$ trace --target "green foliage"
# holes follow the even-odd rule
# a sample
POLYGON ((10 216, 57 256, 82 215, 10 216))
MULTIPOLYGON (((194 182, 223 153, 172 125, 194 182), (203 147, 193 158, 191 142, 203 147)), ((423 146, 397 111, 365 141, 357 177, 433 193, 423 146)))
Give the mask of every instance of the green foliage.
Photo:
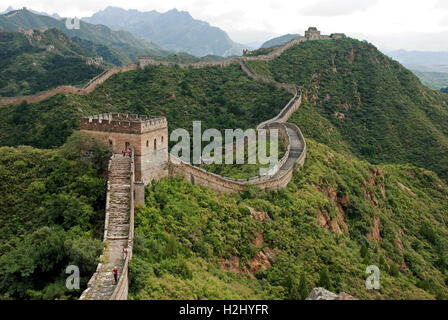
MULTIPOLYGON (((141 56, 149 55, 158 57, 172 53, 165 50, 154 43, 136 37, 129 32, 121 30, 112 30, 104 25, 94 25, 80 20, 80 29, 66 29, 65 20, 59 20, 48 16, 38 15, 26 10, 20 10, 15 15, 8 17, 0 16, 0 29, 17 31, 19 27, 35 29, 50 28, 57 28, 71 38, 77 38, 89 41, 99 45, 104 45, 118 57, 122 64, 127 64, 134 63, 141 56)), ((90 46, 80 43, 80 46, 87 50, 90 46)))
POLYGON ((317 282, 317 286, 320 287, 324 288, 328 290, 331 290, 332 286, 331 287, 330 279, 328 274, 328 270, 326 268, 322 268, 319 274, 319 281, 317 282))
MULTIPOLYGON (((103 71, 104 70, 95 66, 87 65, 83 57, 69 45, 74 45, 68 38, 63 46, 58 46, 56 42, 51 39, 55 30, 47 30, 43 37, 42 43, 31 45, 24 34, 6 31, 0 31, 0 73, 0 97, 30 95, 42 91, 54 88, 61 85, 77 85, 85 83, 103 71), (38 45, 42 46, 53 45, 61 53, 51 52, 36 46, 38 45), (61 55, 65 53, 70 55, 61 55)), ((59 32, 57 35, 67 37, 59 32)), ((80 53, 86 53, 79 48, 80 53)))
POLYGON ((305 136, 327 144, 337 151, 348 150, 356 155, 373 163, 410 163, 436 172, 446 181, 448 177, 448 130, 446 124, 448 120, 448 97, 423 86, 415 75, 395 61, 382 54, 371 44, 347 38, 338 40, 309 41, 290 48, 277 58, 269 62, 268 72, 279 82, 295 83, 302 87, 306 102, 292 120, 303 129, 305 136))
POLYGON ((60 148, 60 152, 66 159, 73 160, 79 159, 81 151, 90 151, 90 159, 89 159, 95 168, 100 169, 105 168, 105 165, 111 156, 111 152, 108 146, 103 143, 97 138, 87 134, 83 134, 79 131, 75 131, 67 140, 65 144, 60 148))
POLYGON ((426 72, 413 70, 412 72, 420 79, 423 84, 435 90, 441 90, 443 93, 443 88, 445 88, 448 84, 448 72, 426 72))
POLYGON ((41 148, 50 148, 62 145, 73 130, 79 128, 79 120, 81 116, 113 111, 166 116, 169 123, 169 130, 184 128, 192 132, 192 120, 202 120, 202 129, 213 128, 219 129, 236 128, 246 129, 251 128, 275 115, 281 110, 291 97, 290 93, 251 80, 241 71, 239 66, 234 65, 224 68, 213 67, 197 69, 186 69, 163 67, 163 66, 132 71, 115 75, 94 91, 86 96, 59 94, 39 103, 0 107, 0 145, 16 146, 25 144, 41 148))
POLYGON ((65 299, 78 297, 81 291, 68 291, 65 287, 65 267, 71 264, 77 265, 81 272, 81 283, 84 287, 96 267, 97 261, 102 249, 102 242, 94 239, 100 237, 103 226, 105 194, 105 181, 99 177, 98 171, 79 161, 79 152, 77 159, 68 159, 61 155, 65 152, 34 149, 30 147, 9 148, 4 146, 0 151, 2 156, 0 160, 0 192, 2 196, 0 200, 0 297, 5 299, 9 298, 28 299, 65 299))
POLYGON ((448 194, 448 186, 431 172, 408 165, 384 165, 375 167, 348 154, 342 154, 307 138, 308 152, 304 168, 297 171, 288 187, 278 192, 268 193, 250 189, 245 194, 219 195, 209 189, 192 185, 188 182, 171 178, 156 182, 147 188, 147 201, 136 213, 136 247, 131 265, 131 299, 305 299, 311 288, 321 285, 337 293, 343 291, 361 299, 439 299, 447 289, 445 269, 441 269, 440 261, 445 255, 445 247, 448 236, 448 205, 444 199, 448 194), (365 268, 371 264, 379 265, 381 271, 381 292, 365 290, 365 268), (318 217, 325 210, 343 232, 327 231, 318 225, 318 217), (250 270, 255 266, 260 252, 271 253, 270 268, 263 268, 252 274, 250 270), (375 219, 380 219, 380 242, 368 239, 375 219), (262 222, 252 218, 249 207, 270 217, 262 222), (433 279, 431 286, 417 286, 419 279, 433 279), (261 232, 264 241, 258 247, 253 244, 261 232), (401 274, 396 265, 407 265, 401 274), (439 235, 435 242, 429 229, 439 235), (396 237, 400 237, 403 253, 399 248, 396 237), (431 229, 421 226, 430 225, 431 229))

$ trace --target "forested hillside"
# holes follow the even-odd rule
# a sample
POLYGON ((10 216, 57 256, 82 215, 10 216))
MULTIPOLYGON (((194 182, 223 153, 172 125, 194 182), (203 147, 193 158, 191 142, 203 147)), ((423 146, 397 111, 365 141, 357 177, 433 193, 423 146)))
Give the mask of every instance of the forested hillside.
POLYGON ((73 129, 79 128, 80 117, 105 112, 126 112, 167 116, 170 131, 180 127, 191 130, 193 120, 202 120, 204 129, 209 128, 250 128, 275 115, 284 107, 291 97, 290 93, 250 80, 240 69, 237 64, 226 68, 214 67, 195 69, 186 69, 163 67, 163 66, 132 71, 115 75, 91 93, 85 96, 59 94, 41 102, 33 104, 23 103, 19 105, 0 107, 0 145, 15 146, 24 144, 42 148, 56 147, 62 145, 73 129))
MULTIPOLYGON (((80 150, 79 137, 74 136, 64 147, 58 150, 42 150, 26 147, 11 148, 7 147, 0 148, 2 156, 0 160, 0 229, 0 299, 60 299, 75 298, 79 296, 80 290, 68 291, 65 285, 65 269, 69 264, 77 265, 80 269, 82 290, 94 271, 103 246, 101 240, 104 216, 106 181, 100 175, 99 171, 88 165, 80 162, 79 158, 80 150)), ((98 159, 107 158, 107 154, 101 152, 99 147, 98 159)))
POLYGON ((92 78, 104 70, 101 66, 87 65, 85 59, 91 55, 75 44, 66 36, 61 32, 55 29, 50 29, 42 33, 39 32, 34 36, 28 38, 23 34, 17 32, 5 31, 0 31, 0 98, 14 96, 28 95, 53 88, 62 85, 79 85, 87 82, 92 78))
POLYGON ((326 146, 307 139, 308 149, 306 165, 295 173, 293 180, 286 189, 270 193, 250 189, 244 194, 219 196, 214 191, 172 178, 162 180, 148 188, 146 204, 137 210, 134 256, 131 262, 131 298, 139 299, 304 299, 313 287, 320 286, 336 292, 343 291, 362 299, 447 299, 448 281, 447 269, 448 209, 448 187, 434 173, 408 165, 385 165, 375 166, 346 154, 336 152, 326 146), (381 291, 365 290, 365 268, 372 264, 379 266, 381 273, 381 291))
POLYGON ((448 176, 448 97, 440 92, 431 90, 421 84, 417 77, 397 62, 385 56, 370 44, 351 39, 342 39, 335 41, 312 41, 302 43, 289 49, 279 57, 268 63, 257 61, 249 63, 258 71, 270 75, 278 81, 297 84, 303 88, 305 99, 310 103, 308 107, 297 112, 297 121, 304 131, 305 136, 327 143, 333 148, 338 149, 341 140, 355 155, 375 163, 411 163, 435 171, 446 181, 448 176), (322 131, 327 137, 340 135, 341 139, 322 140, 322 131))
MULTIPOLYGON (((251 61, 250 65, 254 71, 285 83, 296 83, 303 89, 303 104, 290 120, 300 127, 307 141, 307 159, 303 168, 297 169, 287 188, 274 192, 265 192, 249 187, 244 194, 219 195, 211 190, 174 178, 167 178, 146 187, 146 204, 137 208, 133 257, 130 275, 130 299, 304 299, 313 287, 320 286, 336 292, 344 291, 360 299, 448 299, 448 196, 447 145, 448 95, 425 88, 412 73, 368 44, 350 39, 330 41, 309 41, 293 47, 271 62, 251 61), (365 290, 366 266, 376 264, 381 270, 381 291, 365 290)), ((0 186, 4 203, 0 221, 5 228, 0 249, 0 292, 4 298, 71 298, 62 286, 63 266, 74 260, 94 270, 94 257, 99 255, 101 245, 93 239, 101 233, 105 186, 97 170, 78 162, 77 137, 66 140, 78 127, 81 116, 113 111, 167 116, 170 131, 179 127, 190 129, 193 120, 203 120, 203 128, 249 128, 277 114, 291 98, 291 93, 250 80, 238 65, 222 68, 183 69, 162 66, 116 74, 87 96, 59 94, 38 103, 0 107, 0 143, 4 156, 0 161, 0 186), (42 150, 18 146, 23 144, 52 150, 42 150), (52 257, 50 269, 43 261, 52 257)))
POLYGON ((20 27, 33 29, 52 28, 57 28, 72 38, 76 37, 81 39, 90 41, 100 45, 105 45, 112 51, 120 53, 120 60, 121 64, 129 64, 136 61, 139 55, 163 56, 171 53, 156 44, 146 40, 138 38, 126 31, 114 31, 104 25, 94 25, 80 20, 80 29, 66 29, 65 20, 59 20, 48 16, 38 15, 26 10, 17 10, 15 14, 11 12, 5 15, 0 15, 0 29, 6 30, 17 31, 20 27))

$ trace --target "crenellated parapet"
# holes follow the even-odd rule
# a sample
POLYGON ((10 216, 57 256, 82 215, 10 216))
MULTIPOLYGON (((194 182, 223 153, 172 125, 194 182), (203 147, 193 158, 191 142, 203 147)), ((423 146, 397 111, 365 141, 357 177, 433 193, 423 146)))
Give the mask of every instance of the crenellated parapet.
POLYGON ((167 121, 165 117, 158 117, 143 115, 118 113, 107 113, 81 118, 81 130, 126 133, 130 133, 141 134, 167 127, 167 121))

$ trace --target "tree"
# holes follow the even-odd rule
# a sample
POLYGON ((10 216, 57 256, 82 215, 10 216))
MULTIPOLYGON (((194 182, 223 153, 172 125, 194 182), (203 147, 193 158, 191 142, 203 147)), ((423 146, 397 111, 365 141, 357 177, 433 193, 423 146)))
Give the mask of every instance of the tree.
POLYGON ((322 268, 319 274, 319 280, 317 285, 320 287, 330 290, 331 289, 331 285, 329 276, 328 271, 326 268, 322 268))
POLYGON ((306 280, 305 273, 303 271, 300 277, 298 288, 298 293, 301 299, 303 300, 307 298, 309 294, 309 290, 310 291, 306 280))

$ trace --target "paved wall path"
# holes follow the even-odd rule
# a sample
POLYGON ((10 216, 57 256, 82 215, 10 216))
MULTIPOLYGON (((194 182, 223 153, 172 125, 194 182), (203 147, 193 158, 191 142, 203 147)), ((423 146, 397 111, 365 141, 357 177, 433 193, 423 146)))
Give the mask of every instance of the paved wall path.
POLYGON ((123 254, 123 248, 128 246, 128 241, 130 228, 131 180, 131 157, 124 157, 120 154, 116 154, 111 157, 109 172, 108 194, 105 225, 104 240, 106 247, 100 259, 102 261, 98 265, 97 270, 90 280, 88 287, 81 296, 80 300, 109 300, 113 295, 116 288, 113 273, 113 269, 117 267, 120 277, 123 272, 127 272, 127 267, 125 270, 125 260, 123 254))

